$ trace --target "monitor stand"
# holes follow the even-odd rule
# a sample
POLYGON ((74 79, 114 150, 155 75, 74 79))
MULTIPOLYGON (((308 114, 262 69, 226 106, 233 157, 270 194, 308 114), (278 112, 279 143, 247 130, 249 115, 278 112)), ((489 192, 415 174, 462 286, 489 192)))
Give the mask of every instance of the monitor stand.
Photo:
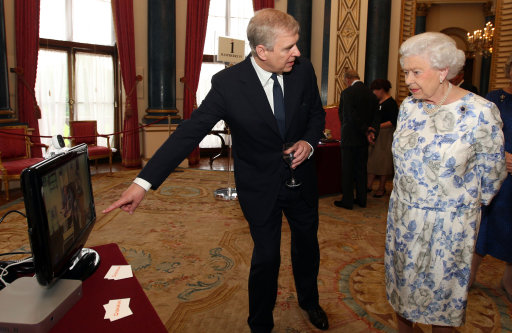
POLYGON ((0 332, 48 332, 74 305, 82 297, 82 282, 78 280, 71 280, 59 279, 50 288, 39 285, 35 277, 21 277, 0 291, 0 332))

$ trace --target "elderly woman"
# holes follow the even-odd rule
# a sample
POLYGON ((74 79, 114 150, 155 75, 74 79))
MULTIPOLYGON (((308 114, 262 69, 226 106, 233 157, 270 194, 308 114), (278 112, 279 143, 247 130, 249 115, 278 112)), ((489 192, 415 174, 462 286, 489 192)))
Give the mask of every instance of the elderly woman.
MULTIPOLYGON (((506 262, 504 273, 501 282, 501 286, 508 300, 512 303, 512 193, 512 174, 508 175, 498 193, 489 206, 484 207, 482 213, 482 221, 476 245, 476 253, 473 259, 473 265, 471 275, 470 286, 474 280, 480 264, 484 256, 488 254, 496 258, 506 262)), ((486 98, 496 104, 500 110, 501 116, 504 123, 503 130, 505 138, 506 163, 508 172, 512 173, 512 55, 508 59, 505 65, 505 72, 510 81, 508 86, 502 89, 493 90, 487 94, 486 98)))
POLYGON ((459 71, 465 60, 464 52, 457 49, 454 40, 444 34, 428 32, 411 37, 400 46, 400 60, 405 76, 405 81, 412 95, 406 98, 401 104, 392 146, 395 173, 389 205, 385 253, 386 289, 388 300, 397 313, 399 332, 412 332, 413 322, 432 324, 432 332, 447 332, 464 323, 471 263, 476 237, 481 215, 481 205, 488 205, 498 190, 506 174, 503 143, 502 123, 498 109, 495 104, 463 89, 451 85, 448 80, 459 71))

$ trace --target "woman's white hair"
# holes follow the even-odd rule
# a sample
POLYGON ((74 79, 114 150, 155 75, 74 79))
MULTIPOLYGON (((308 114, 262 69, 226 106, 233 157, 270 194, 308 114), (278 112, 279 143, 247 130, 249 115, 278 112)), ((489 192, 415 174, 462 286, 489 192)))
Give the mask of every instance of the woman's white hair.
POLYGON ((400 63, 403 68, 404 64, 404 58, 412 56, 422 56, 430 62, 431 67, 439 70, 448 68, 447 80, 453 78, 462 68, 465 62, 465 53, 456 47, 456 42, 450 37, 442 33, 436 32, 426 32, 411 37, 404 42, 402 44, 399 51, 400 55, 400 63))

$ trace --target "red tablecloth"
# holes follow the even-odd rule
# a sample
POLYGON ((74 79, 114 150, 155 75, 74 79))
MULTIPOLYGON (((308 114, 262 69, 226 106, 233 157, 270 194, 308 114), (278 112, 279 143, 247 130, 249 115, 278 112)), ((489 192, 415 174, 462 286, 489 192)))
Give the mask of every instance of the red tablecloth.
POLYGON ((71 332, 75 333, 82 332, 86 333, 99 332, 168 332, 158 316, 135 276, 131 278, 120 280, 107 280, 103 278, 112 265, 126 265, 127 263, 117 244, 108 244, 92 248, 97 251, 101 258, 100 265, 95 273, 83 282, 82 287, 83 296, 71 309, 54 327, 51 331, 52 333, 63 332, 67 333, 71 332), (103 305, 114 299, 122 298, 130 298, 129 306, 133 313, 132 315, 112 322, 108 319, 104 319, 105 311, 103 305))
POLYGON ((319 195, 323 195, 341 193, 341 157, 340 142, 333 142, 331 143, 323 143, 318 145, 315 150, 318 181, 318 185, 319 195))

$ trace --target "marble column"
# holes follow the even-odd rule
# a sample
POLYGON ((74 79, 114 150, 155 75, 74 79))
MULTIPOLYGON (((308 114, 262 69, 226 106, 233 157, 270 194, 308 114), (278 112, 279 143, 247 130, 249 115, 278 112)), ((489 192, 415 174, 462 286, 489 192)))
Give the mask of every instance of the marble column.
POLYGON ((418 3, 416 9, 416 18, 415 31, 415 35, 425 32, 426 32, 426 20, 430 4, 424 3, 418 3))
POLYGON ((163 117, 168 118, 159 122, 161 124, 167 123, 170 118, 172 123, 179 122, 180 117, 176 108, 176 13, 175 0, 148 0, 148 108, 144 117, 144 122, 148 123, 163 117))
POLYGON ((373 80, 380 78, 387 79, 388 77, 387 73, 388 65, 389 43, 390 22, 391 14, 391 0, 369 0, 368 7, 367 34, 366 46, 365 73, 364 80, 365 84, 369 86, 373 80))
POLYGON ((312 14, 312 0, 288 0, 287 6, 287 10, 288 14, 292 15, 298 22, 300 27, 300 37, 297 45, 302 55, 310 60, 311 50, 311 36, 312 14))
POLYGON ((320 90, 321 100, 323 105, 327 105, 328 95, 329 60, 330 38, 331 14, 331 0, 325 0, 324 5, 324 18, 323 37, 322 60, 321 85, 320 90))

